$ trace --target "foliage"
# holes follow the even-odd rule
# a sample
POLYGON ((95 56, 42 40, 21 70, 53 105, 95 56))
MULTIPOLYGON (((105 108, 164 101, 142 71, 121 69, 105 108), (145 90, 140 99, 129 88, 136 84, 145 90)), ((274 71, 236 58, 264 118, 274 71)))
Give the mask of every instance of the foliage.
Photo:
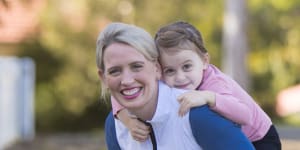
MULTIPOLYGON (((97 76, 97 70, 95 62, 95 42, 98 34, 105 25, 112 21, 119 21, 135 24, 144 28, 154 35, 155 31, 161 26, 176 20, 184 20, 193 24, 202 32, 206 46, 211 56, 211 62, 220 67, 221 57, 221 45, 224 1, 194 0, 167 0, 163 1, 157 0, 76 0, 72 1, 48 0, 45 8, 40 14, 40 32, 38 36, 20 47, 22 55, 31 56, 35 61, 37 66, 36 115, 38 129, 43 131, 58 130, 68 130, 91 129, 102 126, 104 119, 110 108, 110 103, 106 104, 99 98, 100 82, 97 76)), ((300 61, 296 61, 300 56, 299 48, 300 44, 300 20, 294 18, 299 18, 300 2, 296 0, 269 0, 265 1, 249 0, 249 37, 250 47, 248 64, 253 81, 252 94, 267 111, 274 116, 274 108, 276 93, 281 89, 291 85, 299 83, 300 72, 299 74, 300 61)))
POLYGON ((273 114, 275 106, 276 94, 282 89, 300 83, 300 62, 297 60, 300 56, 300 51, 298 50, 300 46, 300 20, 294 18, 299 18, 300 14, 300 1, 295 0, 287 1, 280 0, 276 1, 275 0, 263 1, 253 0, 249 2, 249 36, 251 49, 249 55, 249 66, 253 80, 253 93, 257 98, 262 106, 267 109, 268 113, 273 114))

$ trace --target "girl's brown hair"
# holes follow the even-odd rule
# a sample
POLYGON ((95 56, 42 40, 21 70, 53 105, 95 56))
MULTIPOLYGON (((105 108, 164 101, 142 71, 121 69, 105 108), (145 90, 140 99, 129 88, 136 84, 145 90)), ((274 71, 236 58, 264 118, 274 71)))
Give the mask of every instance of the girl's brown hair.
POLYGON ((160 28, 157 32, 155 36, 155 43, 160 52, 163 48, 168 48, 179 47, 182 45, 189 45, 193 44, 195 46, 191 46, 197 48, 196 52, 202 56, 208 52, 204 46, 203 40, 200 32, 192 25, 186 22, 181 21, 177 21, 177 22, 172 23, 160 28))

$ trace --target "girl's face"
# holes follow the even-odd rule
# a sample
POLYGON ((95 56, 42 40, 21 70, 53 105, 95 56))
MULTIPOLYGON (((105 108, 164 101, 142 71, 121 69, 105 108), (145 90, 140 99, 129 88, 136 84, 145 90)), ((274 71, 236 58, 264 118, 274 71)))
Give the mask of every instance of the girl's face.
POLYGON ((202 80, 203 76, 203 71, 207 68, 208 60, 208 55, 207 57, 204 61, 202 60, 198 53, 197 53, 193 50, 176 50, 172 50, 172 48, 169 48, 166 50, 161 51, 160 56, 160 62, 162 67, 163 77, 164 82, 170 86, 182 89, 194 90, 195 89, 199 86, 202 80))
POLYGON ((110 91, 112 96, 122 105, 126 108, 131 109, 139 109, 146 106, 150 101, 154 101, 157 99, 158 87, 158 82, 157 82, 161 75, 160 67, 158 63, 147 60, 143 55, 134 48, 128 45, 120 43, 113 43, 105 49, 103 56, 104 69, 103 71, 99 70, 99 75, 103 82, 108 88, 110 91))

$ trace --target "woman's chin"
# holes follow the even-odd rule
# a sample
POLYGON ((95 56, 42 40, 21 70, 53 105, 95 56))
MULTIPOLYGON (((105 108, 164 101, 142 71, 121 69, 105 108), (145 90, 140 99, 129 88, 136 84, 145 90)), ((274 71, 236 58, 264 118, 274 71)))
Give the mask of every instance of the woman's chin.
POLYGON ((142 101, 138 99, 131 99, 130 101, 126 100, 128 101, 124 101, 123 106, 128 109, 139 109, 143 107, 144 105, 143 101, 142 101))

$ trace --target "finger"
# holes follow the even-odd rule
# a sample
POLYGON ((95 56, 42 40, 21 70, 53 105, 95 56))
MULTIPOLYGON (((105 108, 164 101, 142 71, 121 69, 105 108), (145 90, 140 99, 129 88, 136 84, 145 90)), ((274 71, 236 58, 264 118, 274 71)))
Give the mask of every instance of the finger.
POLYGON ((132 137, 134 138, 133 139, 137 141, 142 142, 146 141, 149 137, 149 135, 146 136, 136 135, 132 137))
POLYGON ((139 139, 140 142, 143 142, 147 140, 150 136, 148 135, 144 136, 141 136, 139 139))
POLYGON ((186 115, 187 113, 190 109, 191 108, 189 103, 185 105, 184 106, 182 110, 182 116, 186 115))
POLYGON ((140 121, 139 120, 136 124, 136 127, 139 129, 147 131, 150 131, 150 127, 146 125, 144 125, 146 124, 140 121))
POLYGON ((131 114, 131 115, 128 116, 133 119, 137 119, 137 116, 131 114))
POLYGON ((182 102, 183 98, 184 97, 177 97, 177 100, 180 104, 182 102))
POLYGON ((185 94, 182 94, 177 97, 177 101, 180 102, 184 100, 185 98, 185 94))
POLYGON ((139 139, 141 143, 142 142, 143 142, 147 140, 150 136, 148 135, 146 136, 145 136, 139 139))
POLYGON ((188 101, 184 101, 181 105, 180 108, 179 113, 182 118, 186 113, 187 113, 190 108, 190 103, 188 101))
POLYGON ((138 128, 141 130, 145 131, 150 132, 150 127, 144 124, 140 124, 142 125, 138 125, 138 128))
POLYGON ((180 104, 179 111, 180 112, 178 112, 180 117, 182 117, 184 114, 185 102, 184 101, 180 104))
POLYGON ((132 130, 132 134, 135 135, 145 136, 149 135, 150 131, 151 130, 146 130, 135 128, 137 129, 132 130))
POLYGON ((131 130, 140 129, 145 130, 149 130, 149 128, 146 124, 145 126, 145 123, 142 122, 136 118, 134 119, 132 119, 131 124, 130 128, 131 127, 132 127, 131 130))
POLYGON ((142 132, 133 132, 131 133, 132 137, 134 137, 136 139, 142 140, 147 138, 149 136, 149 132, 146 133, 142 132))

